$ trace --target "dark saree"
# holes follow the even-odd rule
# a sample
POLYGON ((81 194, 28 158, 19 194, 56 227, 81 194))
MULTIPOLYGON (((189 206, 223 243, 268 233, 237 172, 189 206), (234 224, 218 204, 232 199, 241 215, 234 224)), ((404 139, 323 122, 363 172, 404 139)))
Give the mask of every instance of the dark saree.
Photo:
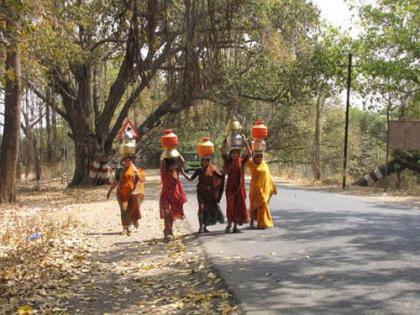
POLYGON ((204 169, 202 168, 198 170, 192 175, 192 179, 198 178, 197 190, 198 208, 198 215, 200 223, 206 226, 215 225, 215 224, 224 222, 224 216, 220 208, 219 203, 223 195, 224 183, 224 175, 220 173, 214 165, 211 164, 204 169))

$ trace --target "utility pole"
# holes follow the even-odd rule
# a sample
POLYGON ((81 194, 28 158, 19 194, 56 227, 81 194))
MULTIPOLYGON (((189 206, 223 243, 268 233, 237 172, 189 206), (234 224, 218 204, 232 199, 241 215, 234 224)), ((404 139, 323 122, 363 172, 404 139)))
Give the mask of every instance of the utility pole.
POLYGON ((347 89, 346 109, 345 124, 344 146, 343 172, 342 185, 342 186, 343 191, 346 187, 347 162, 348 150, 348 134, 349 120, 350 98, 351 89, 352 69, 352 53, 349 53, 348 58, 348 68, 347 89))
MULTIPOLYGON (((388 93, 388 97, 387 116, 387 134, 386 153, 386 162, 385 167, 384 186, 384 192, 386 193, 388 189, 388 173, 389 153, 389 127, 390 121, 391 101, 391 97, 390 93, 388 93)), ((389 85, 389 81, 388 79, 388 83, 389 85)))

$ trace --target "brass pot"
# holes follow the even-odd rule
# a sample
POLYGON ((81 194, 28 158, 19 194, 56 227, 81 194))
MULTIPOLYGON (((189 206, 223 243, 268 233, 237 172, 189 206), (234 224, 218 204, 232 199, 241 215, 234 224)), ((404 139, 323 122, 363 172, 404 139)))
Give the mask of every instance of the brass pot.
POLYGON ((234 132, 240 133, 242 131, 242 127, 240 123, 237 119, 230 119, 228 123, 226 129, 226 133, 228 134, 234 132))
POLYGON ((131 156, 135 154, 136 146, 135 142, 133 141, 129 142, 125 142, 121 144, 119 148, 119 152, 122 157, 129 156, 131 156))

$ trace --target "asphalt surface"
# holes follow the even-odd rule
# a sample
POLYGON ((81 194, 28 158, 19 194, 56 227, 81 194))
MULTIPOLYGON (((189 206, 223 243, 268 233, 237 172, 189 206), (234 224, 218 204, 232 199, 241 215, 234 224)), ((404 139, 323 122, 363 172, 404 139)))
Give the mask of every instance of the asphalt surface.
MULTIPOLYGON (((211 233, 200 236, 204 248, 212 262, 224 278, 248 314, 420 314, 420 209, 407 205, 374 202, 358 197, 315 191, 280 185, 278 189, 279 194, 272 199, 271 210, 275 223, 275 228, 264 230, 250 230, 247 225, 242 227, 243 234, 223 234, 225 225, 210 226, 211 233)), ((187 219, 194 229, 198 229, 195 183, 184 183, 188 196, 186 211, 187 219)))

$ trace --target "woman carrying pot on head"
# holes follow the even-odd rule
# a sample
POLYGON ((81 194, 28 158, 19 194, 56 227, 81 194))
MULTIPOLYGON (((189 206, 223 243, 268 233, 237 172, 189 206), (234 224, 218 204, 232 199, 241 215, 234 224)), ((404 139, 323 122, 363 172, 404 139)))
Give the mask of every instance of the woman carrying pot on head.
POLYGON ((191 178, 187 179, 191 181, 198 177, 197 191, 198 209, 199 228, 198 233, 200 234, 209 232, 207 228, 209 226, 224 222, 224 217, 219 205, 221 199, 223 194, 224 184, 224 174, 219 171, 216 166, 212 164, 211 160, 214 153, 214 145, 209 140, 209 138, 203 138, 201 143, 198 145, 198 149, 201 160, 201 168, 195 171, 191 178))
POLYGON ((121 161, 122 167, 117 168, 115 175, 115 179, 112 183, 107 195, 108 200, 110 197, 111 193, 116 186, 117 188, 117 199, 120 207, 121 219, 123 230, 122 234, 130 235, 129 226, 133 225, 138 229, 138 222, 141 217, 140 208, 141 201, 144 199, 144 190, 145 174, 144 169, 136 167, 133 162, 133 155, 125 155, 121 161))
POLYGON ((165 228, 164 229, 164 241, 168 242, 173 239, 173 224, 176 220, 180 220, 184 219, 184 213, 183 206, 187 199, 180 177, 180 173, 184 174, 183 167, 184 160, 177 150, 173 149, 164 152, 162 156, 160 174, 161 172, 161 183, 160 210, 160 216, 164 221, 165 228))
POLYGON ((273 194, 277 194, 277 190, 271 175, 267 164, 264 160, 264 150, 259 151, 254 151, 252 154, 252 160, 247 161, 247 165, 249 168, 251 173, 250 194, 249 192, 250 200, 250 213, 251 219, 250 224, 251 228, 254 228, 254 221, 257 221, 257 228, 262 229, 269 227, 273 227, 273 222, 269 208, 269 203, 273 194))
POLYGON ((249 222, 249 215, 246 203, 245 172, 244 168, 250 156, 250 149, 244 135, 241 136, 247 147, 246 154, 241 155, 241 146, 230 146, 229 151, 226 150, 227 144, 227 140, 224 141, 221 150, 224 161, 224 171, 227 175, 226 194, 227 211, 226 212, 228 224, 224 231, 227 233, 231 232, 233 223, 233 233, 239 233, 238 225, 241 225, 249 222))

